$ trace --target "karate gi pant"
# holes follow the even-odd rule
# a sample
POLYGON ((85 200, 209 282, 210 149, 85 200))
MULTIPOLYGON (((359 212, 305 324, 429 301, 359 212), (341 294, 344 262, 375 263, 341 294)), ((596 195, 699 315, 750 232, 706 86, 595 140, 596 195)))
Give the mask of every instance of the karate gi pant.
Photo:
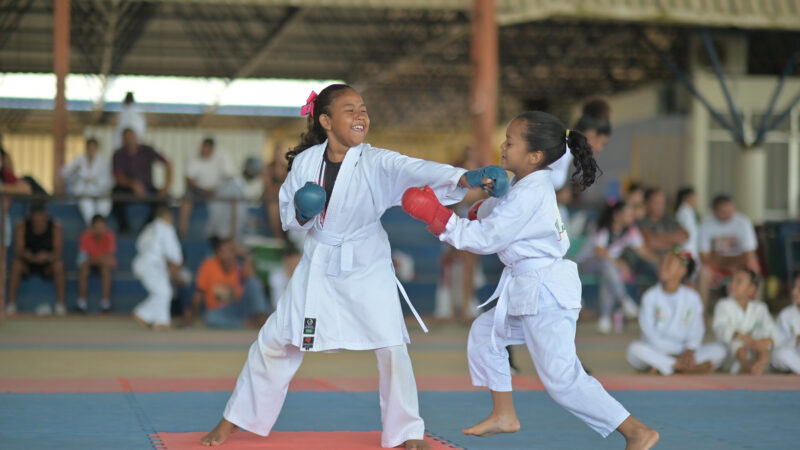
POLYGON ((148 293, 148 297, 137 305, 134 310, 134 314, 147 323, 151 325, 170 325, 170 308, 173 292, 171 283, 168 272, 148 265, 145 260, 134 261, 133 270, 134 274, 143 285, 145 289, 148 293))
POLYGON ((553 400, 604 437, 614 431, 630 414, 621 404, 610 395, 596 379, 586 374, 576 353, 575 342, 576 323, 580 309, 566 309, 560 306, 548 290, 542 286, 538 303, 538 314, 532 315, 507 317, 506 335, 501 339, 498 335, 496 345, 492 344, 494 309, 481 315, 473 323, 468 338, 468 362, 473 385, 487 387, 493 391, 505 392, 512 391, 511 375, 506 346, 511 345, 526 344, 542 383, 553 400))
MULTIPOLYGON (((677 358, 643 341, 637 341, 630 344, 627 351, 627 359, 634 368, 641 370, 647 370, 651 368, 655 368, 663 375, 670 375, 674 373, 674 365, 677 360, 677 358)), ((727 349, 722 343, 710 343, 712 344, 702 345, 695 350, 695 360, 699 365, 708 361, 712 363, 713 369, 717 369, 725 360, 727 356, 727 349)))
MULTIPOLYGON (((304 355, 300 349, 282 338, 277 314, 272 314, 262 328, 257 339, 250 348, 249 354, 223 415, 226 420, 242 428, 263 436, 268 436, 283 406, 290 382, 301 364, 304 355)), ((405 344, 374 350, 378 360, 380 405, 383 428, 381 446, 391 448, 413 439, 424 439, 424 423, 419 414, 417 391, 410 358, 405 344)))
POLYGON ((783 371, 790 371, 796 374, 800 374, 800 344, 796 345, 785 345, 774 349, 772 353, 772 365, 777 369, 783 371))

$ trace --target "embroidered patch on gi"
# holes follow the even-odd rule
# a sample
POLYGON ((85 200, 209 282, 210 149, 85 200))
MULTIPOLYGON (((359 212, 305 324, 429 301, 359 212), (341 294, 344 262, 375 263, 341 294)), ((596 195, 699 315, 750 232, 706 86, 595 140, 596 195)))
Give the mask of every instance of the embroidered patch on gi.
POLYGON ((303 339, 302 346, 303 350, 309 350, 313 347, 314 341, 314 337, 308 336, 307 337, 303 337, 303 339))
POLYGON ((314 318, 305 318, 304 321, 304 329, 303 334, 309 334, 313 335, 315 333, 316 323, 316 319, 314 318))

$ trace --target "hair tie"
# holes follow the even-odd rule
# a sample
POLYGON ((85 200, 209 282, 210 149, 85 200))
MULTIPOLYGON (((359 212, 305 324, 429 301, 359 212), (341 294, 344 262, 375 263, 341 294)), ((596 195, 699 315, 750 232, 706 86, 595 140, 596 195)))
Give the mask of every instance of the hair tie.
POLYGON ((312 90, 312 91, 308 97, 305 105, 301 109, 301 116, 305 116, 310 115, 313 119, 314 115, 314 102, 318 96, 316 92, 312 90))
POLYGON ((570 133, 570 129, 566 129, 566 138, 568 138, 570 133))

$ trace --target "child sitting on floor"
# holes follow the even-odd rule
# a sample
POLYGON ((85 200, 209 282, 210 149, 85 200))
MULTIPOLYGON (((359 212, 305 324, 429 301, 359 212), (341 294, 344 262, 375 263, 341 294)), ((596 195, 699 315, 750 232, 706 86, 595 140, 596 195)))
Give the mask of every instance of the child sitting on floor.
POLYGON ((756 293, 758 280, 756 273, 748 269, 740 269, 735 271, 728 287, 728 297, 719 301, 714 310, 713 321, 713 329, 718 340, 728 346, 728 360, 725 365, 733 373, 762 374, 768 365, 775 327, 774 322, 765 303, 753 299, 756 293))
POLYGON ((783 371, 790 371, 796 374, 800 374, 800 273, 794 278, 793 288, 791 292, 792 304, 783 309, 778 316, 777 323, 777 339, 775 347, 772 354, 773 366, 777 369, 783 371))
POLYGON ((642 332, 642 340, 631 343, 628 349, 627 358, 631 365, 640 370, 648 370, 665 375, 676 373, 708 373, 714 370, 726 359, 726 347, 719 343, 701 345, 706 330, 703 321, 703 305, 699 293, 681 283, 691 277, 695 268, 695 262, 690 254, 677 251, 665 255, 660 262, 658 273, 660 283, 646 291, 642 299, 639 321, 642 332))

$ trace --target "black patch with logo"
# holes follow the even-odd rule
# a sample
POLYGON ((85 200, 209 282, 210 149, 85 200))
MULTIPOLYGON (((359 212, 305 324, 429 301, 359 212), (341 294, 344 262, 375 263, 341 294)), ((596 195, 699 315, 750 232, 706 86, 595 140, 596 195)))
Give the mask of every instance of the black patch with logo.
POLYGON ((302 346, 303 350, 309 350, 313 347, 314 341, 314 337, 312 336, 305 336, 307 337, 303 337, 302 346))
POLYGON ((307 334, 311 335, 315 334, 316 324, 316 319, 314 318, 305 318, 304 321, 304 329, 303 334, 307 334))

